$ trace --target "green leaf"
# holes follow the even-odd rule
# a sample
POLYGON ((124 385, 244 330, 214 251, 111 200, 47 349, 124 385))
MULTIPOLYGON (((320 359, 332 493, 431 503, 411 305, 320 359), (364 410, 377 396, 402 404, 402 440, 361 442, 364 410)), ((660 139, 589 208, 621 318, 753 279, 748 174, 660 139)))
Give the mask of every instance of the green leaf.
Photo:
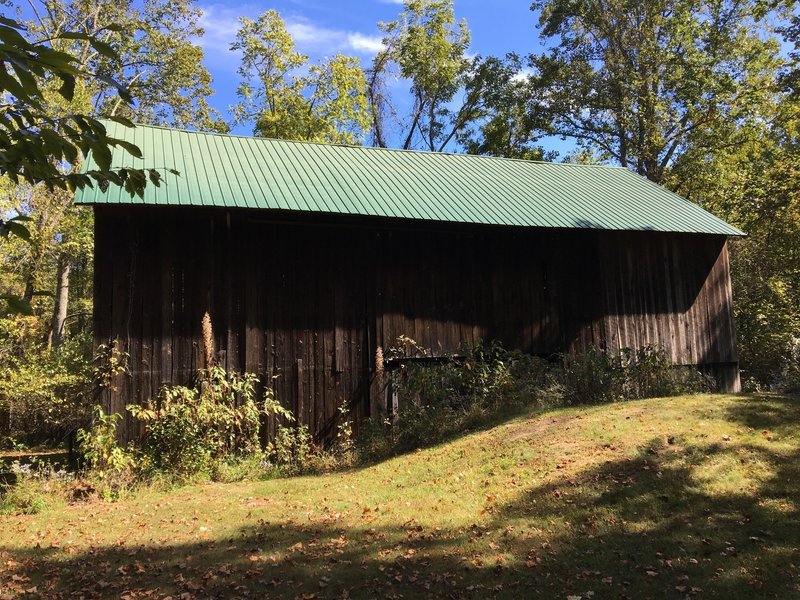
POLYGON ((122 116, 116 115, 102 117, 123 125, 129 128, 135 128, 134 122, 129 119, 122 116))
POLYGON ((74 77, 70 75, 66 75, 62 77, 62 84, 59 89, 59 94, 68 101, 72 100, 74 96, 75 86, 76 82, 74 77))
POLYGON ((108 58, 115 60, 118 56, 116 52, 112 46, 96 38, 91 38, 90 41, 91 46, 99 53, 108 58))
POLYGON ((101 142, 100 143, 96 143, 91 146, 92 157, 97 166, 100 171, 108 171, 111 167, 112 154, 108 147, 105 143, 101 142))
POLYGON ((136 158, 141 159, 142 157, 142 153, 138 146, 127 141, 114 138, 110 139, 110 141, 113 145, 122 147, 130 154, 136 158))

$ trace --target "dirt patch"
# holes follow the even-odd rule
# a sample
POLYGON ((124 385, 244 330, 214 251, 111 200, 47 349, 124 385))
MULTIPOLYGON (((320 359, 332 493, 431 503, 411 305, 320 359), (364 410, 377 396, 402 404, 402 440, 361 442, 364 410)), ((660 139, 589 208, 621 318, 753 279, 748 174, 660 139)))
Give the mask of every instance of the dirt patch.
POLYGON ((510 441, 514 441, 527 438, 537 437, 554 428, 559 428, 567 423, 577 420, 579 417, 567 416, 560 416, 554 417, 548 415, 537 419, 525 425, 509 438, 510 441))

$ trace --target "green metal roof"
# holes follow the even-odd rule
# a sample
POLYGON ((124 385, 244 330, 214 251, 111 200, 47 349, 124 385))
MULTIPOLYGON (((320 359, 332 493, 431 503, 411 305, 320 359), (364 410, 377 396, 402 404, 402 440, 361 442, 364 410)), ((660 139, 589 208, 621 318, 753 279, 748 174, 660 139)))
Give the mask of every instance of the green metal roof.
MULTIPOLYGON (((105 193, 96 187, 77 193, 77 203, 182 206, 208 206, 371 216, 432 221, 551 228, 584 228, 743 235, 740 231, 688 201, 624 168, 553 163, 441 153, 432 153, 334 145, 204 133, 149 126, 127 127, 108 121, 109 135, 133 142, 142 150, 144 159, 136 159, 121 150, 115 151, 112 165, 161 169, 165 179, 159 188, 148 184, 143 198, 131 198, 124 190, 112 185, 105 193), (180 177, 163 172, 168 168, 178 169, 180 177)), ((85 168, 92 168, 90 156, 85 168)))

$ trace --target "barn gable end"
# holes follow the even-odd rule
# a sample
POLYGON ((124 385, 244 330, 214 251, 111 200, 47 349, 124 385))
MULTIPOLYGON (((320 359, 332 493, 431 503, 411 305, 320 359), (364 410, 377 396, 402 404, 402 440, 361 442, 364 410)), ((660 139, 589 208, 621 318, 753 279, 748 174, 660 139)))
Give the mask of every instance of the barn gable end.
MULTIPOLYGON (((153 167, 175 167, 182 172, 138 200, 116 190, 84 192, 77 201, 95 205, 95 343, 114 341, 130 356, 130 371, 103 400, 110 411, 123 412, 125 404, 147 402, 163 384, 190 382, 204 365, 201 323, 205 311, 213 318, 217 358, 227 369, 254 371, 319 439, 331 436, 337 405, 349 404, 357 421, 376 412, 374 355, 377 348, 389 348, 399 335, 406 335, 442 354, 456 352, 462 342, 500 340, 505 346, 544 356, 596 347, 611 350, 661 344, 675 364, 695 365, 716 376, 723 390, 738 391, 739 380, 726 238, 742 233, 685 200, 622 169, 536 163, 454 155, 438 155, 220 136, 141 126, 110 132, 140 145, 153 167)), ((135 424, 126 416, 126 437, 136 437, 135 424)))

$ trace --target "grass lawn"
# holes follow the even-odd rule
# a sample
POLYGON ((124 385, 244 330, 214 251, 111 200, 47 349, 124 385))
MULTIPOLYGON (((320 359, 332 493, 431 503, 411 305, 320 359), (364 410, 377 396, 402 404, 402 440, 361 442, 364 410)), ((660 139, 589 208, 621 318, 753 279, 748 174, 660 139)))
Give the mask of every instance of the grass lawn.
POLYGON ((439 446, 367 467, 330 475, 234 484, 204 484, 166 492, 146 492, 116 503, 95 502, 51 509, 35 516, 0 516, 0 597, 33 596, 157 598, 252 597, 321 598, 510 597, 541 598, 707 598, 800 597, 800 399, 771 396, 705 396, 650 400, 535 413, 439 446))

